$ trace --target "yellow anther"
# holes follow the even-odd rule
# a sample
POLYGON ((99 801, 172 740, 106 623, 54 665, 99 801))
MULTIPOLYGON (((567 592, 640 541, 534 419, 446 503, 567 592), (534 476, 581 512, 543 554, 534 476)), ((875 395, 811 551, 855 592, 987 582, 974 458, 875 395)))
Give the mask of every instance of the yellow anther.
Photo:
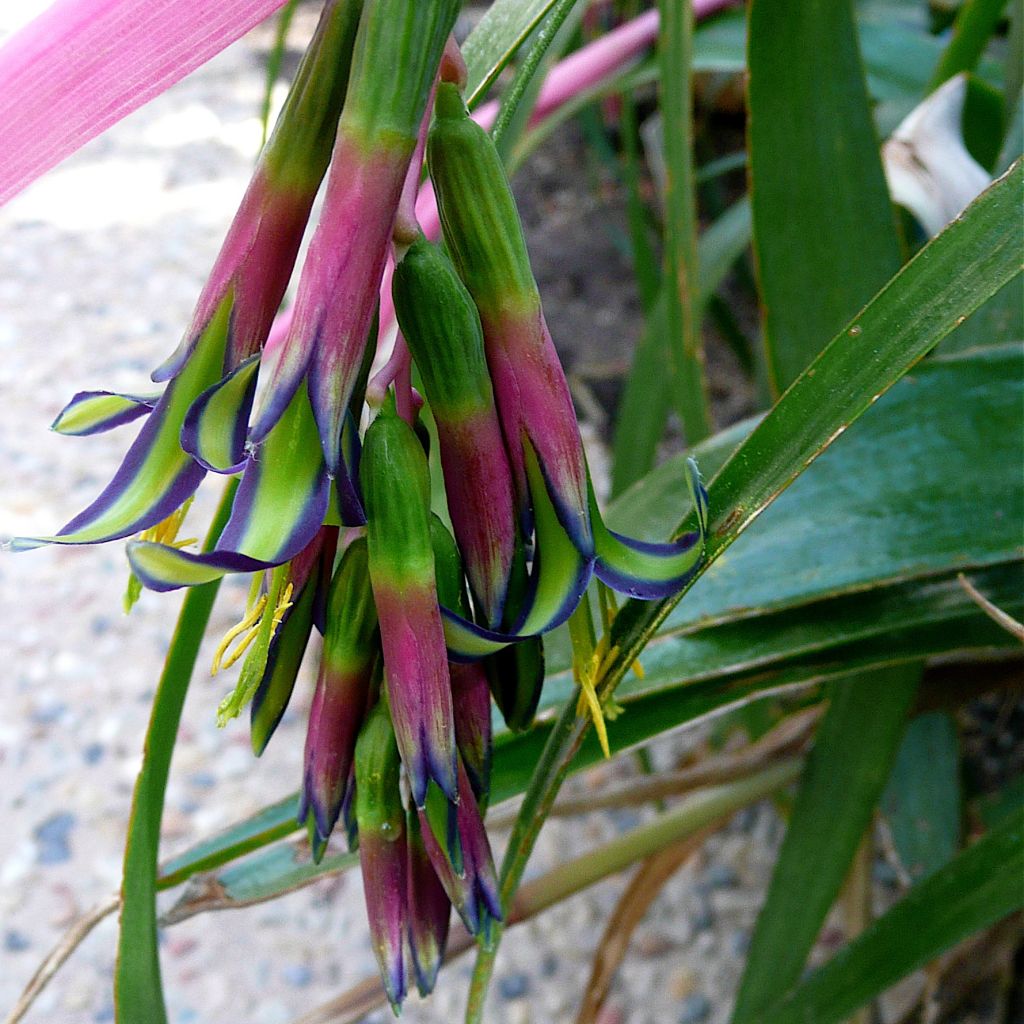
POLYGON ((604 757, 610 758, 610 747, 603 712, 596 692, 595 681, 591 678, 589 673, 584 673, 579 683, 581 692, 577 713, 581 714, 585 706, 589 710, 604 757))
POLYGON ((267 597, 263 594, 253 607, 249 609, 241 621, 227 631, 217 648, 215 652, 211 668, 211 675, 216 675, 222 668, 226 668, 235 663, 253 640, 258 630, 259 622, 267 603, 267 597), (226 657, 227 652, 233 641, 242 633, 247 633, 245 637, 231 654, 226 657))
MULTIPOLYGON (((178 549, 197 543, 198 538, 176 539, 178 533, 194 498, 190 496, 181 506, 160 522, 140 533, 137 538, 142 541, 159 543, 178 549)), ((123 605, 126 615, 130 612, 141 596, 142 584, 134 573, 130 572, 126 589, 123 599, 123 605)))
POLYGON ((191 538, 183 540, 176 540, 177 536, 194 498, 190 497, 182 505, 163 520, 139 534, 141 540, 159 543, 177 548, 183 547, 197 542, 197 538, 191 538))
MULTIPOLYGON (((243 619, 227 632, 216 649, 211 668, 211 675, 215 675, 222 669, 229 668, 240 659, 258 635, 268 603, 268 597, 265 593, 257 598, 263 575, 257 574, 253 579, 247 604, 249 609, 243 619), (241 640, 229 651, 233 642, 241 634, 245 634, 241 640)), ((290 581, 284 589, 272 613, 270 636, 272 638, 287 612, 292 606, 293 585, 290 581)))
POLYGON ((273 617, 271 634, 272 636, 280 624, 286 612, 292 605, 291 599, 293 592, 293 585, 290 581, 285 588, 281 596, 273 613, 273 617))

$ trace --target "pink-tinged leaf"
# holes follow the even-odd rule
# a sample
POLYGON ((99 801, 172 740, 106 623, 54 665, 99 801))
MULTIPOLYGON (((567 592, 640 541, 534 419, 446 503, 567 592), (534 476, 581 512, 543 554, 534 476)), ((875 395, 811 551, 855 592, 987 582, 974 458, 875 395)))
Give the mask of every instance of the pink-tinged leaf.
POLYGON ((0 151, 0 204, 7 200, 75 150, 203 64, 284 4, 284 0, 59 0, 8 40, 0 50, 0 122, 6 126, 4 144, 0 151))

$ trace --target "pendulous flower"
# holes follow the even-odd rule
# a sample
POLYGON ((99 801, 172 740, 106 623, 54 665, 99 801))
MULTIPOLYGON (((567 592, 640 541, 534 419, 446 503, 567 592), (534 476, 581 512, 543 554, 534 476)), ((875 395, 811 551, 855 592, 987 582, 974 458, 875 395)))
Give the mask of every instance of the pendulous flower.
POLYGON ((306 732, 304 776, 299 820, 310 818, 318 839, 325 843, 332 831, 340 813, 353 759, 357 736, 369 703, 372 678, 379 651, 377 618, 369 583, 366 540, 358 538, 347 547, 331 582, 327 605, 323 650, 306 732))
POLYGON ((488 365, 516 485, 519 515, 525 533, 534 530, 534 560, 529 597, 511 631, 485 630, 446 610, 446 633, 453 656, 476 658, 523 636, 544 632, 565 621, 579 602, 593 572, 612 588, 649 600, 675 592, 689 580, 702 560, 706 501, 694 466, 688 477, 701 528, 668 544, 651 544, 618 535, 604 527, 590 480, 568 385, 545 322, 514 200, 499 156, 488 134, 471 120, 455 84, 443 82, 438 85, 434 123, 428 143, 428 158, 447 246, 457 270, 479 310, 488 365))
POLYGON ((384 407, 367 431, 359 470, 366 508, 369 573, 380 626, 387 692, 402 760, 409 777, 413 798, 419 808, 425 803, 428 780, 433 779, 452 803, 458 800, 453 709, 445 643, 437 593, 430 523, 430 483, 426 457, 415 431, 397 415, 392 404, 384 407))

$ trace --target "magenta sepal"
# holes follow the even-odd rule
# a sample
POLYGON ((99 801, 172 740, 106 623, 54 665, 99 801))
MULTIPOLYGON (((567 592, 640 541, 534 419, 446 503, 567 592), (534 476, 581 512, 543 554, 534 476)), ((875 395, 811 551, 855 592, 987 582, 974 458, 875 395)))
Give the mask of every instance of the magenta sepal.
POLYGON ((257 171, 247 190, 199 300, 190 325, 178 349, 150 375, 155 382, 166 381, 178 374, 223 301, 228 298, 231 307, 224 370, 228 372, 259 351, 265 341, 288 284, 316 190, 299 192, 273 186, 262 169, 257 171))
POLYGON ((444 954, 451 917, 451 903, 433 867, 424 845, 417 811, 411 808, 406 815, 407 830, 408 940, 413 970, 420 995, 425 996, 433 991, 444 954))
POLYGON ((334 827, 340 812, 353 761, 357 735, 368 708, 373 671, 378 655, 377 620, 367 574, 365 540, 357 539, 345 551, 331 585, 328 603, 323 651, 306 733, 304 781, 298 819, 303 820, 311 813, 320 837, 326 841, 334 827))
POLYGON ((457 801, 453 710, 444 634, 434 588, 412 586, 396 591, 374 579, 373 587, 380 622, 386 685, 399 746, 417 808, 424 805, 429 780, 433 779, 452 802, 457 801))
POLYGON ((260 442, 280 417, 308 372, 308 388, 329 472, 336 475, 341 463, 340 445, 343 420, 361 364, 376 305, 394 218, 412 147, 370 150, 344 134, 344 126, 339 132, 323 208, 301 275, 291 328, 284 342, 265 351, 261 373, 266 389, 250 428, 250 441, 260 442))
POLYGON ((508 453, 516 479, 524 531, 528 537, 532 522, 529 513, 531 499, 522 439, 527 437, 536 453, 555 511, 567 534, 584 557, 592 556, 594 545, 587 501, 587 469, 574 406, 564 373, 538 301, 526 303, 525 309, 481 310, 487 358, 508 453))
POLYGON ((480 804, 486 806, 489 796, 492 753, 492 728, 490 694, 486 671, 480 663, 462 664, 451 662, 449 666, 455 721, 456 743, 474 794, 480 804))
POLYGON ((359 831, 359 854, 371 941, 389 1003, 397 1016, 407 991, 407 984, 403 950, 403 943, 407 926, 407 854, 404 830, 394 837, 382 836, 379 830, 368 829, 361 824, 359 831))
POLYGON ((463 871, 457 874, 451 864, 426 812, 419 811, 424 845, 437 875, 470 934, 477 936, 486 946, 490 942, 492 922, 503 920, 497 879, 490 847, 483 821, 464 767, 460 761, 459 780, 460 798, 458 806, 458 822, 463 858, 463 871))

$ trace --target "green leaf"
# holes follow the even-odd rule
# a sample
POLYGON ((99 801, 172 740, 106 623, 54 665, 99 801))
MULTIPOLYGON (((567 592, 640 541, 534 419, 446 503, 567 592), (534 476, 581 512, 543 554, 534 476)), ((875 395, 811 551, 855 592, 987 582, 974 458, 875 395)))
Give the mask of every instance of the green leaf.
POLYGON ((957 15, 952 36, 932 77, 928 91, 933 91, 950 78, 962 71, 972 71, 976 66, 1002 15, 1007 0, 965 0, 957 15))
MULTIPOLYGON (((136 1024, 143 1009, 150 1024, 166 1022, 161 982, 156 925, 156 881, 161 821, 168 775, 185 696, 209 617, 219 588, 219 580, 190 590, 184 599, 155 695, 145 741, 143 759, 133 795, 125 852, 121 896, 122 904, 114 991, 118 1024, 136 1024)), ((227 522, 237 483, 232 480, 227 486, 203 547, 210 551, 227 522)))
MULTIPOLYGON (((918 254, 823 352, 797 380, 716 477, 709 488, 713 525, 706 549, 707 565, 712 564, 752 521, 868 407, 963 318, 1021 270, 1022 237, 1016 206, 1023 173, 1019 163, 918 254)), ((548 812, 591 724, 588 716, 577 715, 574 701, 568 701, 562 711, 537 762, 509 840, 501 873, 502 900, 510 902, 548 812)), ((606 703, 669 612, 700 577, 700 571, 693 582, 672 598, 649 602, 629 601, 616 615, 608 641, 615 656, 608 659, 597 687, 597 699, 606 703)), ((479 955, 469 1000, 478 1009, 495 960, 496 948, 479 955)), ((694 509, 679 530, 693 529, 700 519, 694 509)))
POLYGON ((770 384, 780 394, 812 360, 826 343, 900 266, 899 244, 869 105, 850 0, 753 0, 750 6, 749 61, 749 139, 755 250, 759 268, 770 384))
POLYGON ((168 861, 162 866, 156 887, 161 891, 180 884, 196 873, 212 869, 287 836, 299 828, 297 821, 298 795, 294 794, 262 809, 254 815, 191 847, 168 861))
POLYGON ((798 980, 815 939, 839 891, 884 786, 904 728, 905 718, 915 698, 921 671, 917 664, 862 675, 845 683, 832 684, 828 689, 829 707, 817 731, 814 746, 806 764, 790 821, 765 901, 757 921, 732 1020, 735 1024, 756 1020, 759 1013, 779 999, 798 980))
MULTIPOLYGON (((712 565, 667 622, 670 628, 682 630, 795 605, 882 583, 951 572, 956 566, 989 564, 1020 556, 1024 495, 1020 479, 1005 468, 1024 464, 1024 394, 1021 389, 1024 349, 1015 344, 921 363, 866 414, 860 424, 840 437, 810 472, 795 481, 731 549, 727 558, 712 565)), ((605 517, 609 527, 653 539, 670 534, 687 503, 682 456, 668 461, 610 505, 605 517)), ((747 434, 743 453, 754 437, 749 422, 721 434, 693 452, 706 476, 714 474, 747 434)), ((723 475, 754 473, 771 450, 769 440, 723 475)), ((734 505, 723 505, 715 499, 712 486, 711 514, 724 520, 734 505)), ((772 430, 776 444, 796 440, 772 430)), ((763 432, 774 412, 756 429, 763 432)))
POLYGON ((1024 906, 1024 811, 1018 811, 953 860, 950 864, 914 887, 907 896, 782 1000, 758 1018, 758 1024, 832 1024, 845 1019, 858 1007, 965 938, 1024 906))
POLYGON ((170 925, 191 916, 199 910, 237 908, 274 899, 307 884, 313 879, 347 870, 359 863, 358 853, 331 854, 317 863, 312 862, 307 844, 283 843, 258 852, 216 873, 211 889, 214 896, 197 901, 188 888, 177 903, 161 916, 161 926, 170 925))
POLYGON ((555 4, 557 0, 494 0, 461 48, 467 67, 466 101, 469 108, 476 106, 521 45, 534 30, 555 4))
POLYGON ((506 164, 510 152, 525 127, 536 100, 544 75, 538 73, 542 68, 546 75, 551 60, 544 59, 578 0, 556 0, 550 12, 539 27, 527 53, 517 67, 514 78, 501 97, 501 104, 497 118, 491 132, 495 145, 506 164))
POLYGON ((908 875, 915 880, 928 876, 951 860, 959 848, 961 827, 961 798, 959 772, 959 739, 953 717, 945 712, 932 712, 917 717, 910 724, 896 757, 891 776, 882 799, 881 807, 888 820, 896 852, 908 875))

